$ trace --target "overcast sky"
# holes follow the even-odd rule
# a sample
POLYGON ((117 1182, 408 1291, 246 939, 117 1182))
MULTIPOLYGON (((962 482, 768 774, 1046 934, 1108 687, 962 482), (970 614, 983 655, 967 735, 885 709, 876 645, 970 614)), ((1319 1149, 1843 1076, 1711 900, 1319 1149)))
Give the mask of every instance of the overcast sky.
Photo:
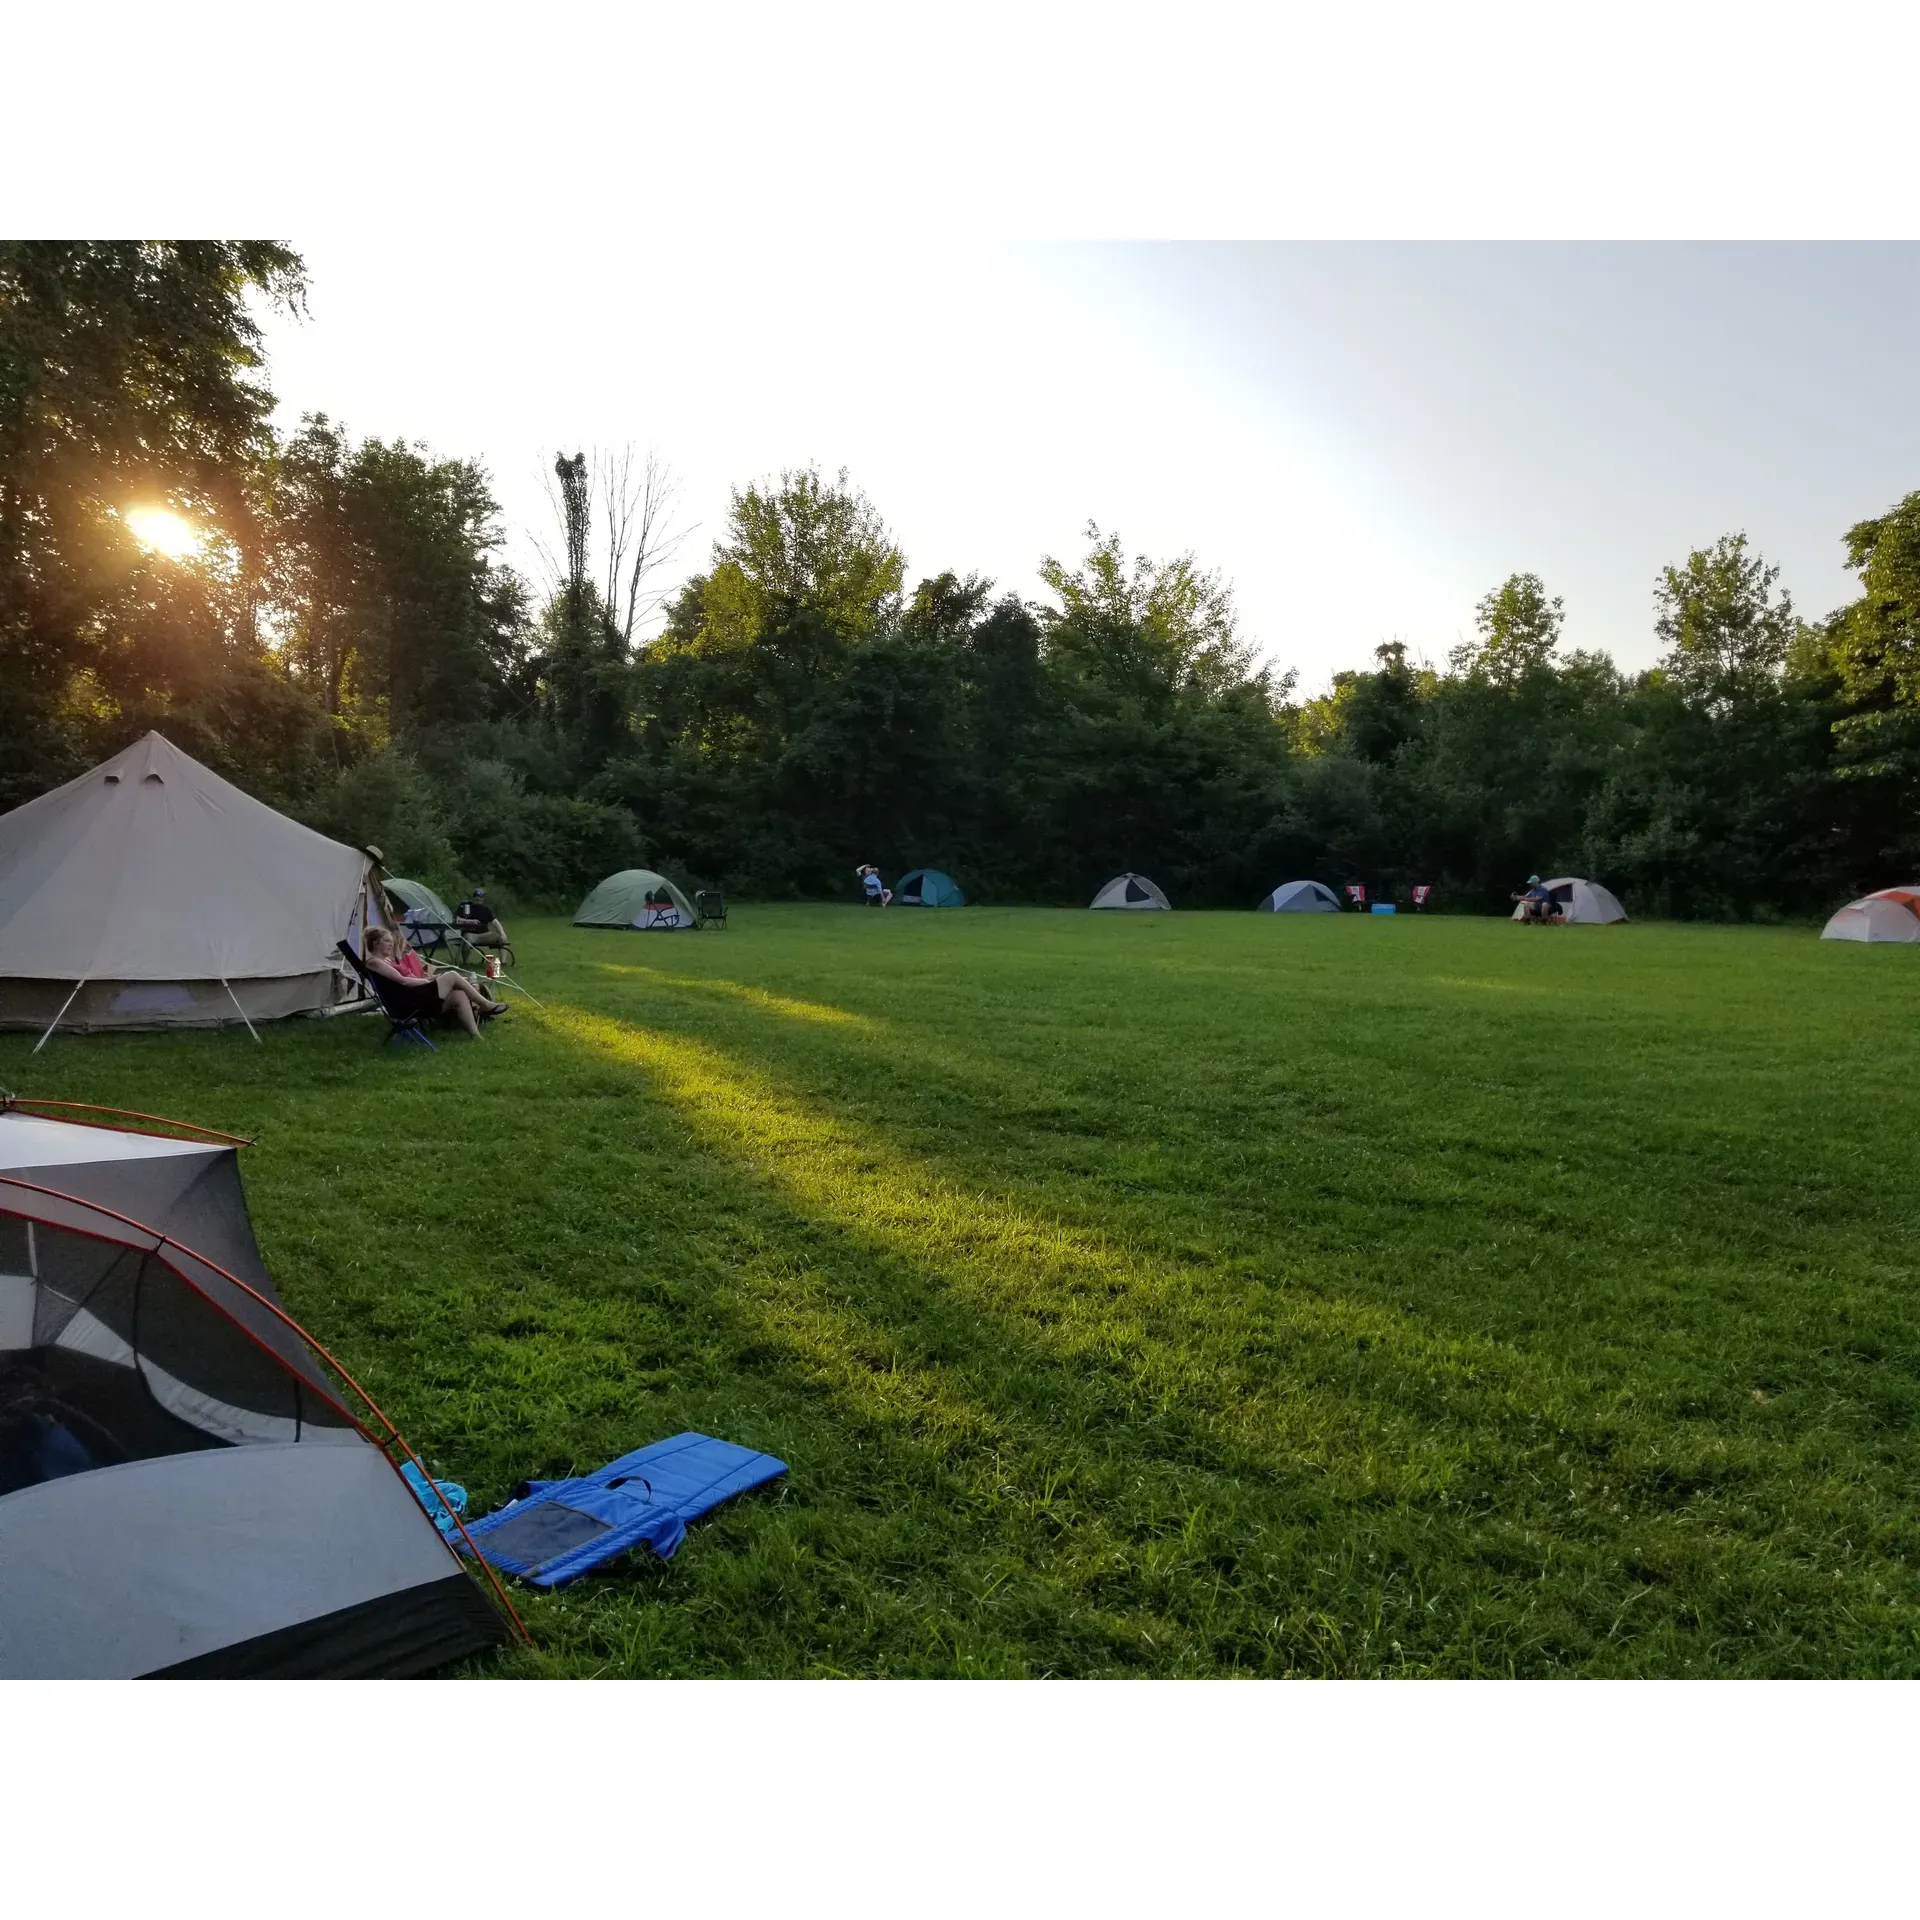
POLYGON ((1912 245, 956 244, 927 253, 880 245, 605 248, 598 258, 427 242, 299 239, 313 276, 308 318, 270 325, 271 376, 289 426, 303 410, 327 411, 360 435, 403 436, 485 462, 504 504, 517 564, 537 572, 528 535, 548 531, 543 476, 558 450, 650 442, 682 478, 687 565, 703 565, 733 486, 804 462, 850 470, 905 546, 911 577, 953 567, 1035 596, 1040 556, 1075 554, 1089 518, 1157 557, 1190 549, 1233 581, 1248 636, 1310 691, 1390 637, 1437 661, 1471 628, 1474 601, 1512 570, 1536 570, 1566 602, 1568 639, 1638 667, 1652 660, 1651 587, 1657 568, 1728 530, 1745 529, 1809 615, 1850 597, 1840 536, 1920 483, 1920 249, 1912 245))

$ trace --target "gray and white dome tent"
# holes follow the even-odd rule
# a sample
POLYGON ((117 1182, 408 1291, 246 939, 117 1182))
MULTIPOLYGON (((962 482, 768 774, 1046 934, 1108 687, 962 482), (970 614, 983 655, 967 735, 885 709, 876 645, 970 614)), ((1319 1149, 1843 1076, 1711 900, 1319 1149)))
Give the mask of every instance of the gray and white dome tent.
POLYGON ((1258 911, 1301 913, 1339 913, 1341 909, 1338 898, 1328 886, 1313 880, 1297 880, 1282 884, 1259 902, 1258 911))
POLYGON ((48 1117, 0 1100, 0 1677, 367 1676, 421 1672, 503 1640, 506 1623, 450 1551, 385 1448, 405 1445, 369 1400, 364 1409, 384 1435, 379 1445, 321 1368, 316 1349, 280 1308, 250 1227, 233 1144, 48 1117))
POLYGON ((200 1026, 252 1022, 327 1007, 343 996, 335 943, 344 938, 357 950, 367 919, 388 917, 369 853, 336 843, 265 806, 151 732, 111 760, 0 818, 0 1027, 68 1028, 200 1026))
MULTIPOLYGON (((1544 883, 1558 910, 1557 919, 1566 924, 1612 924, 1625 922, 1628 916, 1610 891, 1597 883, 1573 876, 1549 879, 1544 883)), ((1510 917, 1517 921, 1526 919, 1524 904, 1516 907, 1510 917)))
POLYGON ((1092 908, 1144 911, 1171 911, 1171 904, 1164 892, 1151 880, 1141 875, 1129 872, 1115 877, 1103 886, 1090 904, 1092 908))

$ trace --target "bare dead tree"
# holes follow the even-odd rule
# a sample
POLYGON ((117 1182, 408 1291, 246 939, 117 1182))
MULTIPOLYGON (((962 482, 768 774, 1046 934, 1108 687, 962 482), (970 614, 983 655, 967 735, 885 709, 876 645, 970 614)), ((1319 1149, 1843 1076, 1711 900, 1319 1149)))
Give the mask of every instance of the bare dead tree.
POLYGON ((624 644, 630 650, 636 627, 654 615, 667 593, 656 577, 669 564, 692 529, 675 529, 672 516, 680 493, 679 483, 651 447, 636 467, 632 443, 599 459, 602 499, 608 527, 606 603, 624 644))
POLYGON ((545 490, 563 541, 564 559, 536 533, 530 536, 555 593, 585 588, 592 551, 592 515, 597 496, 606 541, 597 566, 602 604, 623 649, 630 651, 635 635, 658 610, 672 588, 659 579, 695 527, 676 528, 673 515, 681 493, 679 481, 651 447, 642 455, 628 442, 615 450, 595 450, 590 465, 585 455, 557 458, 545 490))

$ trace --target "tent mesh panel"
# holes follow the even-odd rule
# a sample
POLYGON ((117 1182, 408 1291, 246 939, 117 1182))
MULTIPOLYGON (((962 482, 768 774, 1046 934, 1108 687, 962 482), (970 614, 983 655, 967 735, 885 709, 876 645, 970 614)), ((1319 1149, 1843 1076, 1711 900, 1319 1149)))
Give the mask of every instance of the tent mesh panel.
POLYGON ((238 1438, 293 1439, 337 1436, 347 1425, 339 1413, 193 1289, 164 1261, 151 1254, 40 1223, 0 1214, 0 1283, 13 1295, 30 1288, 31 1317, 9 1313, 0 1323, 7 1344, 0 1345, 0 1494, 75 1471, 219 1445, 238 1438))

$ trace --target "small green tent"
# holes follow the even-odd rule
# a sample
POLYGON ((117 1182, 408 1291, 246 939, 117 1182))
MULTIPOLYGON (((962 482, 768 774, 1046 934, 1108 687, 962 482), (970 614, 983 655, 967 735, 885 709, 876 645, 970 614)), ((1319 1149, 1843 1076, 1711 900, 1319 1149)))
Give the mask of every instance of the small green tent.
POLYGON ((454 919, 453 911, 433 889, 418 881, 388 876, 380 881, 383 889, 395 904, 397 913, 402 915, 409 910, 423 910, 438 924, 452 926, 454 919))
POLYGON ((587 897, 573 917, 576 926, 655 930, 693 929, 697 923, 694 909, 680 889, 660 874, 643 868, 621 871, 602 881, 587 897))
POLYGON ((964 893, 951 877, 939 870, 915 869, 900 880, 894 891, 894 905, 940 907, 958 907, 967 904, 964 893))

